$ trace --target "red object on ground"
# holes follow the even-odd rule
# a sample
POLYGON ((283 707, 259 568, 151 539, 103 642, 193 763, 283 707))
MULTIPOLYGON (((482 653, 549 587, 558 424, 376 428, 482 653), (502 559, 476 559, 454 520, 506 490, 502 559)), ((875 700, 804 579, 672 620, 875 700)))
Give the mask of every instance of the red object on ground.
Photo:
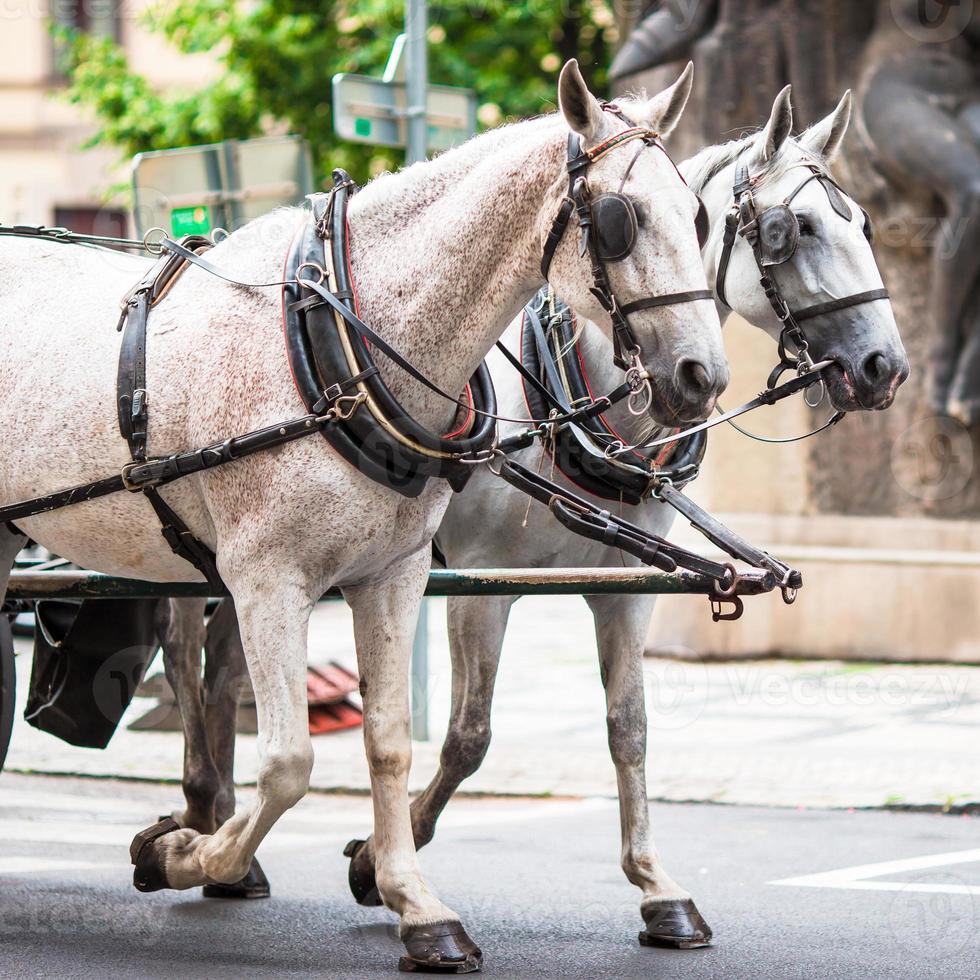
POLYGON ((323 734, 358 727, 362 724, 362 711, 344 700, 338 704, 311 706, 309 710, 309 730, 311 735, 323 734))
POLYGON ((347 696, 358 690, 359 682, 357 675, 335 663, 320 667, 308 667, 307 678, 307 693, 309 708, 309 730, 311 734, 322 734, 357 727, 362 724, 362 711, 347 700, 347 696))

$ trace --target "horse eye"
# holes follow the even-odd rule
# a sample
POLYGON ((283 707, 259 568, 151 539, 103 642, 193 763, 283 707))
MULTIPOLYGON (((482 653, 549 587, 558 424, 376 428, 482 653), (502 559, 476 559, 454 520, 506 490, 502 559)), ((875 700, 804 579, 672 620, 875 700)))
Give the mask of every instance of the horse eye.
POLYGON ((812 236, 816 234, 811 223, 805 218, 797 215, 800 236, 812 236))

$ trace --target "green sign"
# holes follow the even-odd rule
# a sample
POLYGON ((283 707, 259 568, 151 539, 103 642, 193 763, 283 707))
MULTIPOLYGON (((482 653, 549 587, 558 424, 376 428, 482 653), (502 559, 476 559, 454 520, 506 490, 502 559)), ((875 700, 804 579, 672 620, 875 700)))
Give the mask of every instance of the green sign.
POLYGON ((201 205, 192 207, 176 208, 171 212, 171 227, 174 237, 180 237, 191 234, 208 234, 211 230, 211 223, 209 207, 201 205))

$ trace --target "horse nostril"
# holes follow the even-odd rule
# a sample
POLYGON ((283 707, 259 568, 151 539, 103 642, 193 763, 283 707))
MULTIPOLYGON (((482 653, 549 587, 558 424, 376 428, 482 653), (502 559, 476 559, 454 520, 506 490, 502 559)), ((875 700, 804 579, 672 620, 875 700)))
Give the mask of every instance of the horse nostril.
POLYGON ((880 352, 876 352, 867 357, 863 364, 862 369, 863 373, 868 382, 874 385, 881 384, 888 380, 891 373, 889 364, 887 358, 880 352))
POLYGON ((684 359, 679 362, 677 369, 677 376, 681 387, 702 396, 707 394, 713 387, 713 376, 701 362, 690 359, 684 359))

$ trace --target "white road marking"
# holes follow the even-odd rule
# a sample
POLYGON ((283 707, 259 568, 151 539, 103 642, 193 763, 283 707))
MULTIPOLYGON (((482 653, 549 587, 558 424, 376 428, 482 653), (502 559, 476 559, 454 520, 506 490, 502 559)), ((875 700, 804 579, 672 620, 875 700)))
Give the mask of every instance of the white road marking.
POLYGON ((882 881, 867 880, 880 876, 938 868, 980 861, 980 849, 970 849, 857 866, 774 881, 771 885, 859 890, 898 891, 980 895, 980 885, 945 883, 882 881))

